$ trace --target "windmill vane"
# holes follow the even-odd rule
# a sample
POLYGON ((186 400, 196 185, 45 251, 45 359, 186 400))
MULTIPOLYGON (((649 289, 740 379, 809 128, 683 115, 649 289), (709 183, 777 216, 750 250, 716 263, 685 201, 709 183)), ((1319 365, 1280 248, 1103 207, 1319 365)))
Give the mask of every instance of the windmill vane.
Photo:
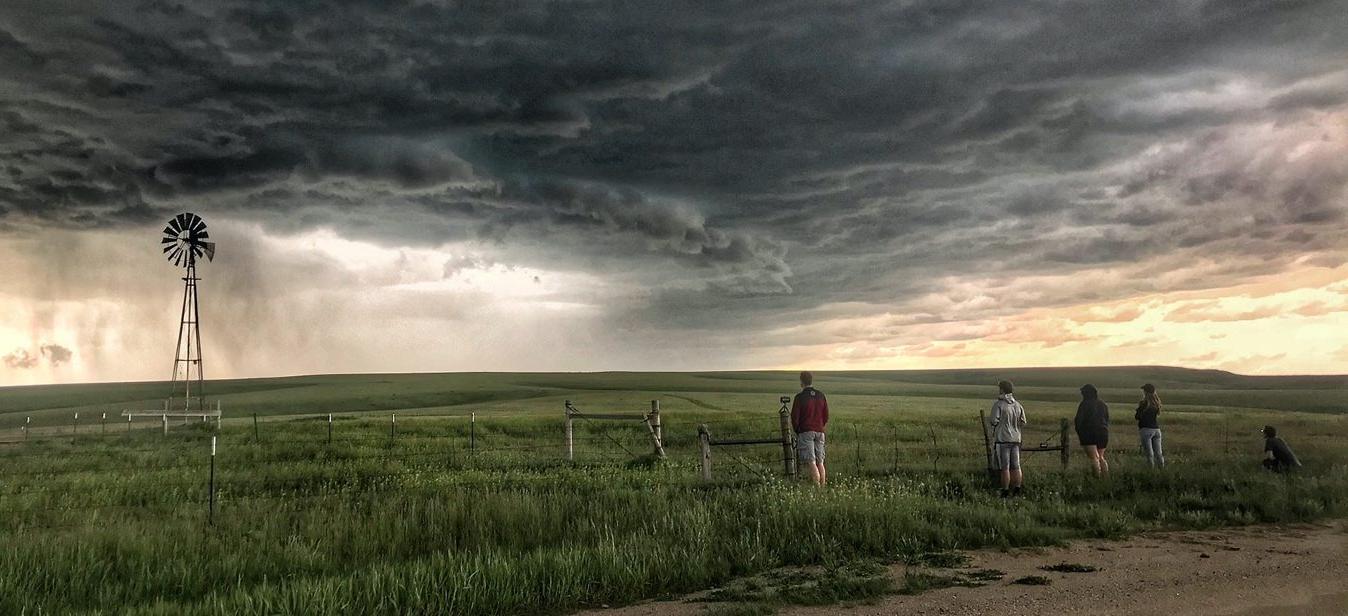
POLYGON ((169 261, 180 267, 189 267, 203 256, 209 261, 213 260, 216 243, 207 241, 210 237, 204 221, 196 214, 188 212, 179 214, 168 222, 164 229, 161 241, 162 251, 169 261))

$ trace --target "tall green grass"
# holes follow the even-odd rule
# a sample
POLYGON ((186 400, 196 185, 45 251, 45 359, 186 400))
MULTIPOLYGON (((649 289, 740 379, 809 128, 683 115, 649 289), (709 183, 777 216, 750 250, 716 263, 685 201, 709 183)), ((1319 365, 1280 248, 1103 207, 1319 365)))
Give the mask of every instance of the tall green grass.
MULTIPOLYGON (((349 416, 334 422, 333 442, 328 444, 326 416, 261 423, 256 436, 248 423, 227 424, 219 439, 216 523, 207 525, 208 428, 176 426, 168 437, 151 431, 53 438, 0 448, 0 613, 285 614, 509 614, 562 613, 585 606, 612 605, 697 590, 784 565, 837 565, 862 557, 901 559, 939 550, 1044 545, 1082 537, 1119 537, 1148 528, 1207 528, 1231 524, 1302 521, 1344 514, 1348 503, 1348 452, 1341 446, 1342 417, 1282 413, 1278 422, 1309 466, 1297 476, 1270 475, 1258 469, 1257 413, 1176 412, 1167 417, 1170 468, 1145 469, 1125 427, 1116 430, 1113 476, 1097 481, 1079 464, 1062 471, 1055 455, 1027 455, 1029 496, 1007 502, 996 497, 987 480, 971 400, 840 398, 829 446, 833 485, 821 491, 780 478, 780 448, 718 449, 714 483, 697 480, 695 426, 706 421, 716 434, 772 435, 776 409, 733 413, 737 398, 689 394, 698 401, 666 406, 667 462, 634 463, 650 449, 640 424, 579 422, 576 464, 563 461, 559 418, 480 414, 472 449, 465 417, 399 416, 397 437, 390 437, 388 416, 349 416)), ((1066 408, 1037 404, 1036 425, 1053 426, 1066 408)))

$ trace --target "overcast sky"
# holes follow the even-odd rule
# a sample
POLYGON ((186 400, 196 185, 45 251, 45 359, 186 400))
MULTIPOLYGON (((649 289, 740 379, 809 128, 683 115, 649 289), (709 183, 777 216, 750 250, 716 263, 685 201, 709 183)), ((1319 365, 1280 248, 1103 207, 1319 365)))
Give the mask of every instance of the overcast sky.
POLYGON ((177 211, 201 214, 219 244, 217 260, 200 268, 207 377, 363 371, 973 367, 1018 365, 1169 364, 1257 373, 1348 371, 1348 2, 1211 1, 1101 2, 505 2, 115 1, 7 0, 0 13, 0 384, 166 378, 171 371, 181 274, 158 254, 158 230, 177 211))

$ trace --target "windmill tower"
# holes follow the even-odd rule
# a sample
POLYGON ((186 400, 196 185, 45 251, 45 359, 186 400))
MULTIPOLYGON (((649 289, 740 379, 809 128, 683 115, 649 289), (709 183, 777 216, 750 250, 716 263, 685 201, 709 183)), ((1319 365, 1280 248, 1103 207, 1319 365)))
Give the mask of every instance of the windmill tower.
POLYGON ((204 220, 192 213, 181 213, 169 221, 163 232, 161 243, 163 252, 172 264, 185 268, 185 282, 172 382, 172 388, 166 411, 205 412, 204 386, 198 301, 198 278, 196 274, 197 258, 205 257, 208 261, 214 259, 215 243, 207 241, 209 237, 204 220))

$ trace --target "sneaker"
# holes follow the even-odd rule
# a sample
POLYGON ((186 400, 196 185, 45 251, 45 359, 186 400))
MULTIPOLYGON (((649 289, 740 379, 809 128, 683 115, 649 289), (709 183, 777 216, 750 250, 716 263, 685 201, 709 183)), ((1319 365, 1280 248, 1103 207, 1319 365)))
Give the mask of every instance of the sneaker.
POLYGON ((1023 489, 1020 485, 1015 487, 1011 488, 1011 495, 1014 497, 1021 497, 1023 493, 1023 489))
POLYGON ((1010 498, 1011 494, 1009 490, 1005 489, 1001 489, 1000 492, 1000 496, 1002 499, 1006 499, 1010 498))

